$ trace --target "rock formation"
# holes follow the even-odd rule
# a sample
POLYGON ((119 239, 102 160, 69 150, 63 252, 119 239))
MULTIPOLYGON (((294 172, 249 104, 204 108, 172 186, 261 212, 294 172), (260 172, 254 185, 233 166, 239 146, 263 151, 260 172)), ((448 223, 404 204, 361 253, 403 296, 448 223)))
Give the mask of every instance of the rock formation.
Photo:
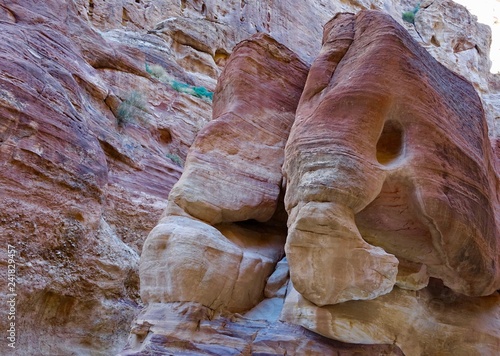
MULTIPOLYGON (((0 174, 0 234, 6 242, 16 247, 17 298, 16 321, 18 354, 88 354, 92 352, 112 353, 122 348, 129 330, 129 324, 139 309, 138 261, 143 242, 165 207, 169 189, 179 179, 182 169, 178 166, 200 127, 209 120, 210 102, 182 93, 150 76, 145 64, 161 47, 146 53, 120 43, 106 40, 79 17, 72 2, 2 1, 0 5, 0 163, 3 168, 0 174)), ((7 330, 6 309, 2 307, 0 327, 7 330)), ((6 245, 0 263, 6 268, 6 245)), ((10 351, 2 344, 0 354, 10 351)), ((4 299, 7 292, 5 288, 0 291, 4 299)), ((177 77, 184 83, 187 77, 177 77)))
POLYGON ((395 345, 365 345, 344 343, 329 339, 298 326, 286 323, 270 322, 262 318, 257 319, 243 317, 236 315, 215 315, 212 310, 197 303, 150 303, 137 318, 133 327, 131 339, 126 351, 122 352, 119 356, 134 355, 296 355, 318 356, 331 355, 368 355, 403 356, 402 352, 395 345))
MULTIPOLYGON (((176 226, 176 250, 190 257, 213 253, 219 262, 192 264, 195 277, 210 266, 211 281, 230 275, 235 284, 221 287, 224 297, 211 304, 239 311, 259 303, 241 317, 235 314, 217 314, 198 304, 186 302, 186 306, 159 302, 169 295, 161 284, 142 293, 151 303, 136 321, 131 339, 145 341, 135 346, 167 351, 164 326, 153 326, 163 320, 173 327, 177 345, 194 338, 205 348, 214 332, 219 333, 221 343, 233 343, 265 353, 325 354, 327 348, 341 354, 401 354, 396 346, 352 346, 333 341, 291 325, 277 322, 287 287, 287 263, 281 259, 273 273, 272 268, 282 255, 287 215, 282 203, 284 191, 277 168, 281 143, 288 138, 283 129, 293 120, 286 109, 282 126, 273 127, 273 132, 249 130, 234 140, 263 139, 268 147, 256 145, 234 154, 232 181, 249 183, 246 190, 220 190, 220 196, 207 197, 199 188, 180 183, 168 203, 168 194, 181 175, 186 154, 200 131, 211 119, 212 95, 219 77, 236 44, 257 33, 268 33, 278 41, 273 46, 310 65, 320 49, 322 26, 337 13, 373 9, 387 12, 440 62, 471 81, 483 100, 492 144, 500 158, 499 129, 500 101, 498 76, 488 74, 490 32, 461 7, 448 0, 422 1, 413 23, 404 22, 401 13, 416 6, 413 0, 300 1, 138 0, 74 0, 63 4, 59 1, 0 0, 0 166, 0 235, 16 248, 18 340, 14 354, 82 354, 111 355, 123 349, 131 322, 141 309, 139 293, 139 256, 145 239, 165 209, 167 214, 151 235, 162 236, 176 226), (227 269, 224 250, 232 251, 227 266, 244 259, 249 265, 239 263, 241 271, 260 270, 258 283, 234 277, 234 271, 227 269), (180 248, 185 233, 194 252, 180 248), (209 209, 199 209, 192 198, 211 204, 209 209), (235 287, 246 289, 250 284, 253 294, 241 296, 235 287), (193 334, 199 320, 206 333, 193 334), (195 327, 186 332, 178 329, 188 324, 195 327), (251 156, 253 148, 267 156, 251 156), (203 310, 203 318, 193 317, 197 310, 203 310), (189 201, 182 194, 193 188, 189 201), (217 249, 205 249, 207 240, 217 249), (280 43, 297 54, 282 50, 280 43), (203 229, 205 240, 197 239, 203 229)), ((374 209, 384 204, 379 198, 377 205, 366 210, 366 216, 356 215, 354 220, 362 234, 376 235, 368 244, 381 244, 389 270, 398 258, 397 286, 416 289, 426 286, 430 274, 424 263, 409 262, 390 249, 394 247, 369 230, 374 209)), ((213 123, 198 140, 202 144, 191 154, 194 168, 207 179, 190 175, 190 181, 217 190, 217 185, 209 177, 225 177, 219 157, 234 153, 238 145, 210 147, 211 142, 226 142, 212 136, 225 125, 213 123)), ((279 110, 251 88, 239 87, 239 102, 247 112, 258 114, 260 109, 248 97, 265 104, 279 116, 279 110)), ((184 300, 205 300, 203 294, 212 295, 214 287, 201 282, 203 292, 192 292, 192 285, 174 278, 173 283, 184 284, 184 300)), ((281 92, 298 79, 269 73, 276 80, 261 89, 281 92)), ((234 111, 216 95, 214 101, 219 123, 234 111)), ((7 329, 6 308, 0 308, 0 329, 7 329)), ((1 250, 0 266, 7 266, 6 248, 1 250)), ((152 274, 144 281, 152 287, 156 282, 152 274)), ((382 190, 389 191, 394 184, 386 180, 382 190)), ((0 295, 5 298, 8 290, 2 288, 0 295)))
POLYGON ((288 295, 284 306, 282 318, 293 324, 301 325, 319 334, 348 343, 361 344, 396 344, 406 356, 421 355, 496 355, 500 349, 500 321, 498 316, 500 312, 500 294, 496 293, 488 297, 474 298, 455 293, 436 280, 432 280, 428 287, 418 291, 407 290, 396 288, 390 293, 369 301, 350 301, 334 305, 318 307, 293 290, 288 295))
MULTIPOLYGON (((276 263, 280 255, 246 263, 245 252, 252 243, 254 253, 270 250, 256 242, 274 238, 268 224, 278 203, 283 144, 291 122, 281 128, 276 125, 282 93, 292 93, 296 101, 301 91, 300 79, 286 90, 273 90, 283 74, 296 72, 297 65, 272 51, 276 43, 267 36, 258 36, 237 46, 227 63, 217 85, 214 119, 200 133, 189 152, 184 174, 172 190, 164 217, 148 237, 141 258, 141 298, 149 305, 137 320, 124 355, 141 355, 154 350, 160 352, 182 352, 172 340, 183 339, 181 331, 171 326, 177 319, 194 339, 183 348, 202 354, 216 353, 247 354, 262 352, 258 336, 274 324, 273 338, 281 340, 291 322, 328 338, 355 344, 368 344, 357 352, 376 353, 374 344, 386 345, 377 352, 412 355, 431 354, 494 354, 500 350, 499 318, 499 221, 498 178, 481 100, 471 84, 433 59, 392 17, 376 11, 362 11, 357 14, 340 13, 325 25, 322 49, 309 70, 284 152, 285 206, 288 213, 288 233, 285 249, 290 269, 290 285, 286 279, 286 262, 282 261, 273 276, 269 267, 276 263), (249 342, 247 320, 261 320, 262 324, 249 342), (261 236, 234 230, 236 221, 246 221, 246 231, 260 228, 261 236), (268 130, 284 133, 278 141, 269 141, 268 130), (286 294, 285 302, 279 323, 276 315, 286 294), (228 312, 245 312, 228 319, 228 312), (227 332, 235 338, 225 339, 227 332)), ((283 349, 271 348, 274 354, 298 346, 282 341, 283 349)), ((284 106, 284 113, 293 114, 296 105, 284 106)), ((328 346, 340 352, 343 344, 328 346)), ((278 237, 272 246, 279 252, 278 237)), ((321 338, 315 341, 319 346, 326 342, 321 338)))
POLYGON ((356 15, 340 13, 325 26, 322 51, 311 67, 286 148, 284 170, 287 181, 285 205, 289 215, 286 252, 294 289, 287 297, 282 318, 334 339, 354 343, 395 343, 406 355, 455 354, 494 354, 500 351, 499 319, 500 257, 500 203, 497 189, 499 181, 481 102, 472 85, 440 64, 424 50, 389 16, 376 12, 362 11, 356 15))
POLYGON ((267 229, 257 223, 280 218, 278 209, 282 179, 281 168, 284 158, 284 148, 306 77, 308 68, 289 50, 267 35, 257 35, 237 45, 224 69, 216 89, 213 107, 214 119, 201 130, 189 152, 183 174, 170 193, 166 215, 149 235, 142 252, 140 272, 142 301, 147 302, 195 301, 216 310, 245 311, 256 305, 263 297, 265 282, 282 256, 286 232, 270 222, 267 229))
POLYGON ((289 214, 289 228, 286 251, 295 288, 306 298, 318 305, 333 304, 348 300, 371 299, 391 291, 396 281, 398 262, 406 269, 408 261, 417 273, 423 266, 430 276, 442 279, 447 286, 460 293, 473 296, 489 295, 500 288, 499 253, 500 220, 499 202, 496 190, 498 182, 481 102, 472 85, 440 64, 424 50, 391 18, 375 12, 361 12, 357 15, 339 15, 326 25, 322 50, 312 65, 287 145, 284 171, 287 178, 286 207, 289 214))

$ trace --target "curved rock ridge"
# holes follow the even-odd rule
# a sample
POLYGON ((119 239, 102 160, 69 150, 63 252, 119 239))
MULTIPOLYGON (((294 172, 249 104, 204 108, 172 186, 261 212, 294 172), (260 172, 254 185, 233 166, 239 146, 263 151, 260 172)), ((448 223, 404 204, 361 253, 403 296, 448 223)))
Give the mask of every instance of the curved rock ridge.
POLYGON ((390 292, 396 283, 413 290, 424 287, 429 276, 439 278, 454 291, 471 296, 489 295, 500 287, 499 248, 499 199, 497 191, 498 181, 481 101, 470 83, 441 65, 413 40, 405 30, 389 16, 377 11, 362 11, 357 14, 338 14, 325 27, 322 50, 313 63, 286 147, 283 171, 287 181, 285 205, 289 215, 286 251, 290 265, 291 278, 298 292, 318 306, 360 299, 372 299, 390 292), (403 272, 398 280, 398 264, 403 272))
POLYGON ((141 257, 140 272, 142 300, 147 303, 158 302, 195 301, 214 309, 225 309, 238 312, 250 309, 263 298, 265 282, 282 256, 286 232, 282 216, 281 169, 284 158, 284 148, 306 77, 308 68, 294 53, 267 35, 259 34, 239 44, 226 64, 216 89, 213 107, 213 120, 203 128, 189 151, 183 175, 173 188, 169 196, 169 204, 163 218, 146 240, 141 257), (260 222, 267 222, 265 229, 260 222))

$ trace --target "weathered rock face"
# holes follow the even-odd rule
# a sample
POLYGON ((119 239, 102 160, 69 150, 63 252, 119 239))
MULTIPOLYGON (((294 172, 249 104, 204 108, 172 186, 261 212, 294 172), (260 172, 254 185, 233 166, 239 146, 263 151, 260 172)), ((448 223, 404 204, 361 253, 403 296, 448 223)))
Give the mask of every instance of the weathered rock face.
POLYGON ((476 21, 466 8, 450 0, 432 1, 421 1, 420 9, 415 15, 414 29, 418 34, 423 47, 444 65, 467 78, 481 92, 488 91, 488 76, 491 65, 489 54, 491 42, 491 29, 487 26, 476 21))
POLYGON ((202 129, 190 150, 183 175, 171 191, 165 216, 150 234, 142 251, 140 271, 142 300, 147 303, 156 302, 195 301, 211 308, 238 312, 250 309, 263 298, 265 282, 283 253, 285 230, 278 225, 280 216, 278 208, 282 180, 281 169, 284 158, 284 146, 293 121, 296 107, 306 78, 307 68, 292 52, 267 35, 257 35, 238 45, 226 65, 216 90, 213 113, 214 119, 202 129), (253 221, 267 222, 276 215, 275 219, 269 223, 267 229, 253 221), (247 221, 243 224, 231 224, 247 221))
MULTIPOLYGON (((340 14, 325 26, 322 51, 312 65, 287 146, 284 170, 287 180, 285 203, 290 218, 286 251, 295 288, 307 299, 318 305, 333 304, 348 300, 371 299, 391 291, 395 283, 399 263, 408 270, 407 261, 417 273, 424 264, 428 275, 444 280, 445 285, 457 292, 473 296, 489 295, 500 287, 499 260, 499 203, 496 189, 498 182, 481 102, 472 85, 437 62, 424 50, 390 17, 378 12, 361 12, 356 15, 340 14)), ((415 289, 424 286, 419 281, 415 289)))
POLYGON ((282 180, 281 168, 284 158, 284 146, 294 119, 295 111, 307 74, 307 67, 294 54, 267 35, 257 35, 241 43, 236 47, 219 80, 220 85, 216 89, 213 107, 213 120, 203 128, 191 148, 183 175, 170 194, 169 200, 174 203, 192 216, 212 224, 253 219, 262 222, 268 221, 276 211, 282 180))
POLYGON ((284 323, 272 323, 262 319, 256 319, 234 315, 217 315, 210 309, 196 303, 152 303, 147 306, 135 320, 127 349, 119 355, 241 355, 309 355, 313 356, 334 355, 348 356, 353 355, 372 355, 399 356, 404 355, 396 345, 362 345, 348 344, 329 339, 298 326, 284 323))
MULTIPOLYGON (((500 336, 488 331, 499 323, 496 313, 498 278, 498 214, 497 175, 481 102, 472 85, 434 60, 397 23, 381 13, 368 11, 357 14, 340 14, 326 25, 322 50, 310 69, 285 152, 286 208, 290 216, 286 249, 291 267, 291 279, 299 293, 291 286, 281 318, 333 339, 358 344, 396 344, 408 355, 447 353, 451 350, 492 353, 499 349, 500 336), (464 335, 465 314, 470 312, 473 331, 464 335), (447 316, 455 305, 462 313, 454 317, 447 316), (442 279, 455 293, 430 276, 442 279)), ((274 42, 264 35, 238 45, 229 60, 219 81, 214 106, 214 120, 201 131, 189 153, 185 172, 172 191, 164 217, 146 240, 141 262, 141 297, 150 305, 137 320, 124 355, 190 350, 202 354, 226 352, 248 354, 261 352, 259 335, 275 322, 287 287, 286 262, 280 263, 266 285, 265 280, 279 256, 279 233, 269 246, 270 226, 252 223, 243 227, 233 222, 250 219, 266 222, 276 209, 281 178, 275 169, 282 164, 282 143, 290 127, 280 128, 275 124, 278 92, 266 79, 276 84, 287 65, 295 72, 296 66, 280 59, 272 70, 265 70, 272 47, 257 42, 274 42), (206 316, 215 310, 245 311, 246 320, 267 320, 254 331, 253 343, 248 341, 248 325, 237 317, 230 321, 219 315, 206 316), (188 329, 191 341, 178 348, 177 340, 186 340, 172 324, 188 329), (246 259, 245 253, 253 243, 260 260, 246 259), (257 226, 267 231, 255 239, 257 226), (248 86, 258 94, 248 93, 248 86), (274 137, 267 134, 276 129, 274 137)), ((365 354, 376 352, 399 353, 399 349, 365 347, 356 351, 365 354)), ((283 329, 294 335, 287 323, 274 327, 273 338, 281 341, 283 329)), ((279 341, 284 351, 299 346, 279 341)), ((329 351, 340 351, 344 345, 329 345, 329 351)), ((313 343, 324 353, 320 339, 313 343)), ((275 345, 265 352, 278 352, 275 345)), ((299 94, 301 85, 291 86, 299 94)))
MULTIPOLYGON (((472 83, 479 94, 483 103, 489 128, 489 133, 496 156, 500 157, 497 140, 500 134, 500 109, 499 82, 500 76, 489 73, 491 65, 489 58, 491 40, 491 29, 487 26, 478 22, 464 7, 449 0, 432 1, 428 0, 420 2, 420 9, 415 15, 414 25, 405 24, 407 30, 411 33, 413 38, 423 46, 431 55, 448 68, 463 76, 472 83)), ((407 9, 412 8, 409 4, 407 9)), ((488 6, 485 2, 484 6, 488 6)))
POLYGON ((290 0, 286 2, 259 2, 243 0, 183 0, 179 1, 163 0, 145 0, 125 2, 118 0, 77 0, 81 15, 103 30, 122 28, 130 30, 147 30, 160 33, 171 39, 174 49, 179 55, 178 60, 187 56, 193 58, 203 53, 208 54, 215 60, 226 57, 237 43, 256 33, 268 33, 279 42, 294 50, 304 60, 309 62, 314 58, 319 47, 318 37, 321 33, 321 27, 334 13, 342 11, 355 11, 371 8, 387 11, 398 17, 402 10, 401 3, 388 0, 327 1, 319 0, 306 2, 299 0, 290 0))
MULTIPOLYGON (((184 156, 198 130, 209 119, 210 103, 175 90, 146 73, 146 54, 128 46, 106 40, 79 18, 72 2, 1 1, 0 6, 0 167, 0 236, 16 248, 17 296, 16 324, 19 354, 87 354, 91 352, 108 354, 121 348, 127 336, 130 322, 139 309, 138 260, 143 241, 165 208, 169 189, 180 176, 181 170, 170 158, 174 155, 179 160, 184 156)), ((7 330, 6 308, 2 308, 1 328, 7 330)), ((7 262, 6 247, 1 253, 2 269, 7 262)), ((5 298, 6 288, 0 291, 5 298)))
MULTIPOLYGON (((206 89, 213 91, 221 71, 236 43, 258 32, 268 33, 293 50, 308 64, 314 59, 321 46, 320 36, 323 24, 338 12, 375 8, 389 13, 441 62, 473 82, 483 99, 493 144, 500 153, 498 141, 500 110, 497 79, 486 74, 488 33, 467 13, 446 0, 424 1, 412 24, 404 23, 400 14, 416 5, 413 1, 371 0, 341 1, 257 1, 77 0, 70 2, 1 0, 0 5, 0 158, 0 235, 17 248, 18 354, 111 354, 122 348, 131 321, 138 310, 138 261, 143 242, 167 204, 167 193, 180 176, 182 162, 198 132, 210 119, 212 107, 206 89), (448 43, 461 45, 452 54, 448 43)), ((216 226, 203 225, 222 247, 213 254, 223 256, 224 239, 230 242, 228 249, 242 255, 256 265, 247 264, 244 271, 259 270, 261 278, 271 272, 266 269, 282 255, 282 242, 286 233, 278 227, 287 214, 279 207, 277 215, 265 225, 224 223, 216 226)), ((424 265, 407 261, 398 265, 397 285, 415 289, 427 284, 428 274, 424 265)), ((252 318, 275 317, 283 304, 282 289, 278 297, 265 288, 263 301, 251 312, 252 318)), ((298 349, 302 355, 316 349, 317 339, 302 331, 300 346, 287 346, 287 350, 298 349)), ((252 304, 263 296, 259 292, 248 297, 240 297, 234 305, 252 304)), ((279 352, 281 345, 266 341, 266 353, 279 352)), ((238 282, 240 286, 258 285, 251 290, 260 291, 264 281, 259 278, 258 283, 238 282)), ((170 219, 180 221, 185 212, 179 211, 170 219)), ((265 165, 258 171, 268 179, 270 175, 265 165)), ((1 314, 0 328, 4 330, 7 317, 1 314)), ((344 345, 339 352, 352 353, 352 349, 344 345)), ((5 265, 7 258, 2 250, 0 264, 5 265)), ((198 243, 198 255, 207 249, 198 243)), ((192 337, 190 333, 183 333, 179 339, 192 337)))

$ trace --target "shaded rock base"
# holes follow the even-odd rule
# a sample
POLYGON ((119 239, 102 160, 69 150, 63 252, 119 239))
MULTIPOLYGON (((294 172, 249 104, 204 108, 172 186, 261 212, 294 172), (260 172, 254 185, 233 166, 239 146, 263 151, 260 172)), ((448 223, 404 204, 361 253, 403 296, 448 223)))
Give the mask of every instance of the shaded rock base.
POLYGON ((213 311, 197 303, 152 303, 142 311, 136 320, 127 346, 120 356, 141 355, 174 355, 178 356, 197 355, 250 355, 254 356, 275 355, 347 355, 403 355, 399 348, 393 345, 366 345, 348 344, 325 338, 298 326, 286 323, 249 319, 237 314, 214 315, 213 311))

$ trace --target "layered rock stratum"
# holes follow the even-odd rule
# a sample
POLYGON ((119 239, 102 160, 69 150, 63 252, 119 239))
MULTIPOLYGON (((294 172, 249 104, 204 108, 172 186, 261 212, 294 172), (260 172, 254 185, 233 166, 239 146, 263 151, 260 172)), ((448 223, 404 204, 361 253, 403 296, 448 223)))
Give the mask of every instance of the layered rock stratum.
MULTIPOLYGON (((500 99, 498 77, 489 73, 490 29, 480 24, 465 9, 448 0, 422 1, 412 23, 402 21, 402 12, 414 9, 416 2, 384 0, 255 2, 251 1, 91 0, 58 1, 0 0, 0 164, 0 236, 16 249, 16 350, 1 344, 1 354, 80 355, 138 354, 399 354, 422 354, 446 351, 487 354, 498 350, 498 294, 481 297, 495 289, 495 243, 487 233, 488 210, 498 219, 498 183, 489 184, 498 171, 500 99), (413 135, 429 148, 434 140, 444 140, 448 147, 434 148, 443 158, 422 149, 420 166, 404 152, 387 165, 373 157, 368 160, 383 171, 384 182, 372 201, 349 220, 363 238, 355 243, 385 263, 380 271, 388 273, 373 283, 357 278, 366 299, 318 307, 296 292, 288 280, 288 262, 284 255, 284 240, 300 220, 291 213, 289 230, 283 200, 286 185, 279 166, 286 160, 283 150, 309 68, 321 53, 323 25, 339 12, 357 13, 364 8, 385 11, 439 62, 472 83, 482 102, 489 129, 487 135, 495 153, 488 159, 488 141, 478 127, 457 131, 446 126, 427 135, 413 135), (419 197, 441 183, 445 188, 433 192, 437 210, 420 222, 419 197), (404 249, 435 218, 437 229, 425 238, 426 243, 404 249), (380 232, 397 228, 411 220, 413 228, 402 240, 380 232), (380 210, 394 216, 408 201, 415 205, 399 219, 383 221, 380 210), (441 349, 413 342, 411 334, 422 340, 447 339, 441 349), (403 161, 412 172, 401 178, 390 166, 403 161), (400 319, 410 316, 429 316, 426 323, 403 323, 400 319), (380 314, 349 315, 351 304, 357 310, 381 310, 380 314), (257 73, 232 71, 237 63, 254 68, 257 73), (437 159, 445 165, 431 174, 424 173, 437 159), (139 261, 144 242, 149 232, 151 241, 139 261), (187 171, 168 199, 169 192, 182 175, 184 163, 187 171), (429 258, 420 259, 422 248, 430 249, 429 258), (251 64, 253 53, 259 53, 259 62, 251 64), (418 181, 431 176, 432 185, 418 181), (346 336, 345 326, 350 325, 351 338, 346 336), (129 344, 125 346, 133 319, 129 344)), ((478 106, 476 95, 466 86, 464 97, 447 92, 438 109, 426 109, 430 118, 448 111, 447 102, 478 106)), ((307 295, 307 284, 319 282, 296 265, 297 255, 289 261, 297 289, 307 295)), ((388 139, 414 125, 406 115, 402 127, 390 124, 381 130, 388 139)), ((436 77, 411 82, 411 88, 427 90, 436 77)), ((0 329, 7 330, 7 308, 1 308, 0 329)), ((8 259, 3 248, 0 263, 5 271, 8 259)), ((407 108, 419 106, 412 96, 407 108)), ((436 94, 428 93, 417 98, 436 98, 436 94)), ((0 292, 4 300, 9 292, 5 287, 0 292)), ((357 139, 360 149, 369 144, 357 139)), ((462 117, 462 109, 450 117, 462 117)))
MULTIPOLYGON (((283 245, 287 232, 271 222, 267 226, 247 221, 266 222, 273 218, 280 202, 285 143, 292 125, 297 104, 305 82, 308 68, 289 50, 267 35, 256 35, 236 46, 221 75, 213 104, 213 119, 199 133, 189 152, 183 174, 170 193, 166 215, 149 235, 142 252, 140 271, 142 301, 148 302, 166 302, 189 301, 197 302, 217 310, 221 309, 238 312, 250 309, 262 299, 265 283, 277 263, 283 256, 283 245)), ((278 223, 280 216, 275 216, 278 223)))

